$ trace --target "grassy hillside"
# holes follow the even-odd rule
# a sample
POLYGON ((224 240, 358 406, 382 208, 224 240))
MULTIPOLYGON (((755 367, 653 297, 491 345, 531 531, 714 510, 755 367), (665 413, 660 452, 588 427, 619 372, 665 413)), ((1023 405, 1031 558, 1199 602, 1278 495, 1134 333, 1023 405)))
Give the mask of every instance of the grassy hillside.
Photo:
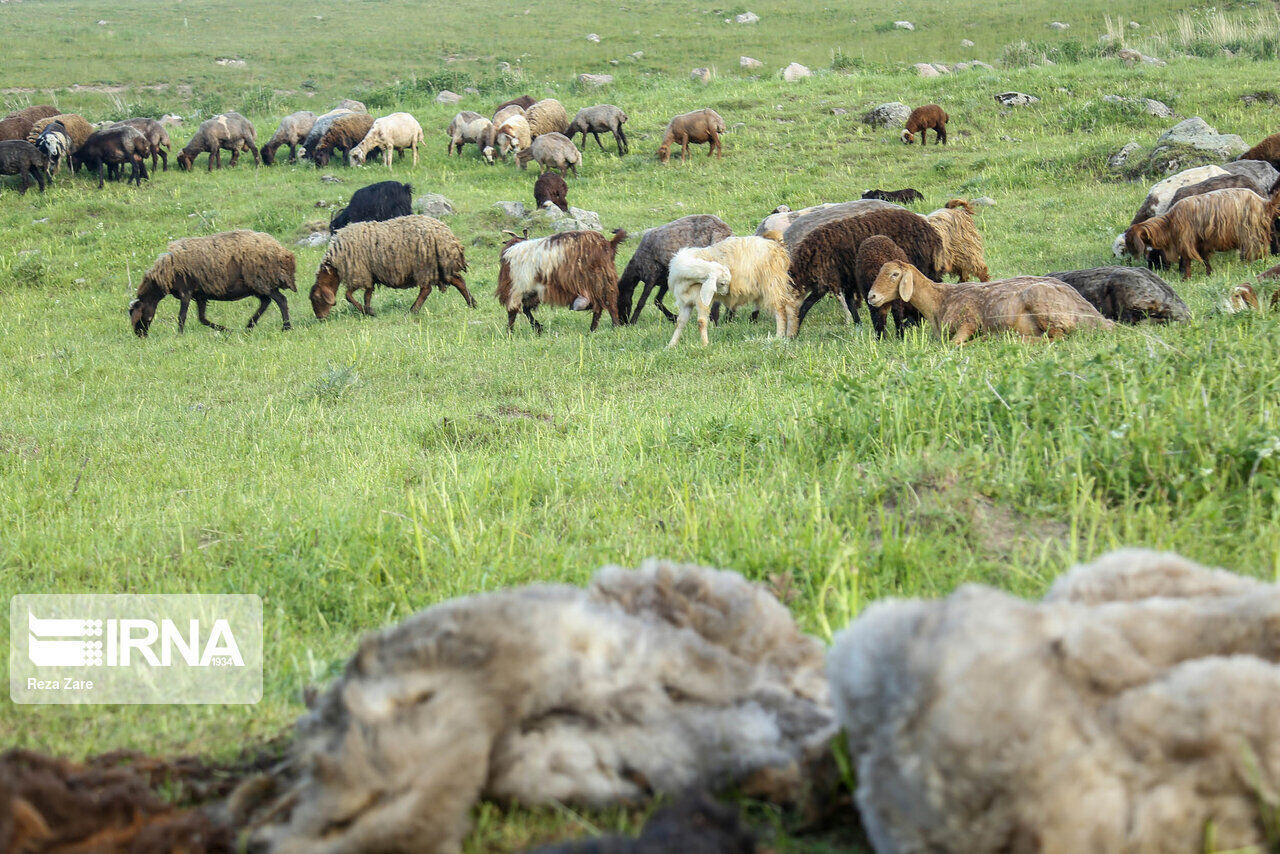
MULTIPOLYGON (((1241 95, 1274 86, 1276 63, 1210 56, 1133 69, 1110 57, 921 80, 892 61, 954 58, 969 23, 983 60, 1016 39, 1097 41, 1103 10, 1074 12, 1066 37, 1045 29, 1052 5, 898 3, 889 13, 858 6, 804 13, 799 2, 752 3, 763 24, 743 29, 679 4, 582 4, 569 21, 555 4, 533 2, 477 14, 396 2, 319 2, 289 9, 216 0, 174 4, 51 2, 0 6, 0 25, 14 33, 4 79, 15 86, 126 85, 124 93, 58 92, 59 101, 95 119, 139 105, 180 112, 239 107, 267 138, 284 112, 358 93, 376 110, 410 109, 428 132, 420 167, 397 164, 391 175, 453 200, 452 226, 467 247, 475 312, 454 295, 432 294, 419 318, 407 316, 412 293, 379 290, 372 320, 340 308, 325 325, 313 320, 305 294, 323 250, 299 248, 293 331, 282 334, 274 307, 251 334, 239 330, 254 306, 215 303, 210 314, 236 331, 217 335, 194 322, 178 337, 173 300, 163 302, 147 341, 130 334, 124 309, 141 274, 170 239, 246 226, 292 241, 385 170, 287 166, 162 173, 140 189, 63 178, 44 196, 0 184, 0 577, 8 591, 258 592, 264 598, 268 645, 265 699, 257 707, 37 708, 0 704, 0 742, 73 754, 117 748, 217 751, 285 728, 299 711, 301 687, 336 672, 360 633, 450 596, 549 578, 580 582, 602 563, 634 564, 652 554, 734 568, 786 590, 804 627, 825 636, 874 597, 941 594, 970 579, 1032 595, 1072 562, 1120 545, 1151 545, 1268 577, 1280 571, 1277 314, 1222 315, 1216 307, 1226 289, 1268 267, 1219 255, 1213 276, 1173 282, 1195 316, 1179 328, 1124 328, 1043 346, 988 339, 954 350, 917 329, 900 342, 842 325, 833 303, 814 310, 796 342, 770 340, 771 324, 732 323, 712 330, 712 346, 663 350, 671 329, 650 307, 638 327, 587 333, 585 315, 542 310, 547 335, 505 334, 505 316, 492 297, 504 219, 491 206, 501 200, 531 201, 532 172, 444 156, 444 128, 455 109, 433 104, 433 86, 459 73, 484 88, 461 106, 484 110, 518 91, 553 92, 572 110, 605 99, 627 109, 634 154, 624 159, 589 148, 569 200, 632 232, 694 212, 714 213, 745 234, 772 208, 854 198, 867 186, 921 188, 928 212, 954 196, 992 196, 979 221, 995 277, 1101 265, 1147 188, 1107 174, 1105 157, 1132 139, 1148 145, 1171 123, 1101 101, 1108 94, 1152 97, 1252 141, 1276 130, 1273 109, 1242 104, 1241 95), (672 112, 714 106, 732 126, 722 160, 658 166, 651 155, 672 112), (859 113, 886 100, 941 103, 953 117, 949 147, 903 148, 893 133, 860 125, 859 113), (739 52, 779 65, 796 58, 823 72, 795 85, 737 74, 739 52), (607 70, 619 79, 604 96, 574 91, 571 73, 607 70), (1042 96, 1039 105, 1004 112, 990 96, 1012 88, 1042 96), (686 80, 688 66, 734 66, 706 87, 686 80), (831 48, 873 60, 871 67, 828 70, 831 48), (493 61, 521 61, 522 77, 501 79, 493 61), (876 30, 902 17, 917 23, 914 34, 876 30), (611 69, 604 60, 638 50, 645 59, 611 69), (529 37, 529 20, 549 23, 552 38, 529 37), (245 58, 246 70, 212 65, 225 54, 245 58), (478 58, 457 72, 442 53, 478 58)), ((506 850, 567 825, 545 813, 511 822, 486 809, 475 850, 506 850)), ((1169 3, 1134 4, 1124 15, 1176 37, 1169 3)), ((822 850, 820 842, 782 839, 783 850, 822 850)))

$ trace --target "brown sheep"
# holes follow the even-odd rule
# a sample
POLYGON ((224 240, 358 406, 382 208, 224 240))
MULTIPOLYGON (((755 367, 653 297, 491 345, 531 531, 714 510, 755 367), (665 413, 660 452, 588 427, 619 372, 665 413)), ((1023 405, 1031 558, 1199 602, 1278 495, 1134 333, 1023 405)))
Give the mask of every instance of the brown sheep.
POLYGON ((166 129, 159 121, 149 118, 134 118, 117 122, 116 125, 131 126, 140 131, 146 138, 151 150, 152 166, 153 172, 157 167, 158 163, 163 163, 163 169, 167 172, 167 164, 168 152, 171 147, 171 141, 166 129))
MULTIPOLYGON (((883 265, 891 261, 909 262, 907 255, 891 238, 883 235, 875 235, 863 241, 856 252, 854 266, 854 276, 858 301, 865 301, 883 265)), ((879 337, 883 337, 889 314, 893 313, 897 333, 901 338, 909 322, 913 326, 920 318, 916 309, 900 300, 896 300, 874 308, 868 304, 868 310, 872 317, 873 326, 879 337)), ((856 303, 851 308, 856 323, 860 321, 858 307, 856 303)))
POLYGON ((46 105, 33 105, 8 113, 5 117, 21 116, 33 122, 37 121, 41 119, 62 114, 61 110, 54 106, 45 104, 46 105))
POLYGON ((528 95, 523 95, 513 99, 509 100, 499 105, 495 108, 495 114, 510 106, 519 106, 522 110, 526 111, 536 103, 535 99, 528 95))
POLYGON ((33 122, 23 116, 9 116, 0 121, 0 141, 20 140, 26 141, 33 127, 33 122))
POLYGON ((529 126, 531 139, 543 134, 552 133, 564 134, 569 126, 570 120, 564 107, 558 100, 549 98, 537 102, 526 109, 525 118, 529 126))
POLYGON ((1055 339, 1079 329, 1112 329, 1115 323, 1106 319, 1086 300, 1066 283, 1051 278, 1026 276, 984 284, 966 283, 952 284, 932 281, 913 265, 900 261, 890 261, 883 266, 867 297, 869 306, 879 307, 897 299, 910 303, 930 322, 939 338, 950 336, 951 343, 962 344, 977 333, 1011 331, 1027 339, 1047 338, 1055 339))
POLYGON ((1183 199, 1166 213, 1131 226, 1124 234, 1125 247, 1135 256, 1147 258, 1155 250, 1164 253, 1172 264, 1177 259, 1185 279, 1190 277, 1191 262, 1204 262, 1207 275, 1212 273, 1210 258, 1214 252, 1237 249, 1241 260, 1247 263, 1265 256, 1270 246, 1273 224, 1280 202, 1280 191, 1269 201, 1246 189, 1224 189, 1183 199))
POLYGON ((568 186, 563 176, 553 171, 547 171, 540 175, 534 185, 534 198, 537 208, 541 210, 549 201, 564 212, 569 214, 569 207, 567 203, 567 196, 568 186))
POLYGON ((673 118, 669 123, 658 151, 659 162, 665 163, 669 161, 671 147, 678 142, 681 146, 682 154, 682 162, 688 160, 690 143, 698 144, 709 143, 708 157, 714 155, 718 158, 722 158, 722 146, 719 135, 726 133, 726 127, 724 121, 716 111, 708 108, 679 115, 673 118))
POLYGON ((594 312, 590 331, 597 329, 602 312, 608 311, 614 326, 620 325, 618 310, 618 282, 615 263, 617 246, 626 238, 626 231, 618 229, 610 241, 592 230, 568 231, 537 239, 515 237, 506 243, 501 251, 499 276, 496 296, 508 312, 508 333, 512 332, 516 318, 523 311, 535 332, 540 335, 544 328, 531 314, 542 303, 594 312))
POLYGON ((948 115, 938 104, 930 104, 914 109, 909 116, 901 136, 903 143, 910 145, 914 140, 914 135, 919 132, 922 148, 927 142, 927 131, 933 129, 936 135, 935 144, 946 144, 947 138, 946 126, 949 119, 948 115))
POLYGON ((952 199, 944 207, 927 215, 926 220, 937 233, 942 242, 942 250, 934 268, 939 276, 947 274, 956 275, 961 282, 973 279, 983 282, 989 281, 989 270, 985 261, 983 240, 974 223, 974 209, 966 199, 952 199))
POLYGON ((335 149, 342 152, 344 165, 350 166, 350 150, 359 144, 369 132, 375 121, 374 117, 367 113, 354 113, 336 118, 315 146, 312 158, 317 167, 323 167, 328 164, 335 149))
POLYGON ((256 144, 256 132, 251 122, 237 112, 227 112, 213 117, 201 123, 194 134, 177 156, 177 160, 182 171, 190 171, 197 156, 203 153, 208 154, 208 172, 221 167, 221 151, 225 149, 231 151, 231 166, 235 166, 241 150, 251 152, 256 165, 261 161, 256 144))
POLYGON ((1280 170, 1280 132, 1269 136, 1236 158, 1237 161, 1244 160, 1255 160, 1267 162, 1280 170))
POLYGON ((46 127, 55 122, 61 123, 70 143, 72 155, 81 147, 96 130, 88 121, 78 114, 60 114, 53 117, 48 117, 37 120, 33 125, 27 137, 28 141, 34 143, 46 127))

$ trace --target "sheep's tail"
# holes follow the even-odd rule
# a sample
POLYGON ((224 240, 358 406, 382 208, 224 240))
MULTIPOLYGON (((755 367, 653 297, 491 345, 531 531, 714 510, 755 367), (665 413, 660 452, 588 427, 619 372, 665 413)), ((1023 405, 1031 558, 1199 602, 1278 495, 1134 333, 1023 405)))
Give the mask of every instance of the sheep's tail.
POLYGON ((609 241, 615 253, 618 245, 626 239, 628 235, 625 229, 620 228, 614 230, 612 239, 609 241))
POLYGON ((948 209, 962 208, 965 211, 971 215, 975 215, 975 210, 969 200, 956 198, 948 201, 945 206, 948 209))

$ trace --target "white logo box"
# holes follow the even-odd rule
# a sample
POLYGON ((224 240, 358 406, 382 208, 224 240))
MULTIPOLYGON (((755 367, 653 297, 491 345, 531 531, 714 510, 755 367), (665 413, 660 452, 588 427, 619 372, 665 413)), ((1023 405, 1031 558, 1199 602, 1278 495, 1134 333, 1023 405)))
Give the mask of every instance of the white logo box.
POLYGON ((20 594, 10 599, 10 698, 19 704, 255 704, 261 699, 263 662, 262 602, 258 595, 153 594, 20 594))

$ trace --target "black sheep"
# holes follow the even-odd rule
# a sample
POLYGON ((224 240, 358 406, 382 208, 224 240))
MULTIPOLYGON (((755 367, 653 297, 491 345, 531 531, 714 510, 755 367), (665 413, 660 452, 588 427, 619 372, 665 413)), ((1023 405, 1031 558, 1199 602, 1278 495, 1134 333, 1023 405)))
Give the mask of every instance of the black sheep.
POLYGON ((549 201, 568 214, 567 196, 568 186, 563 176, 553 171, 548 171, 539 176, 534 186, 534 197, 536 206, 539 210, 549 201))
POLYGON ((151 155, 151 146, 145 135, 135 128, 127 125, 114 125, 95 132, 72 156, 72 163, 76 172, 83 163, 91 172, 97 171, 99 179, 99 188, 104 187, 104 177, 108 167, 118 167, 128 164, 133 166, 129 181, 140 187, 142 180, 148 178, 145 160, 151 155))
POLYGON ((44 154, 34 145, 24 140, 0 140, 0 175, 20 175, 22 179, 20 193, 25 194, 30 185, 33 176, 43 194, 45 187, 45 174, 48 161, 44 154))
POLYGON ((1119 322, 1134 324, 1148 319, 1156 322, 1173 322, 1190 320, 1189 309, 1168 284, 1155 274, 1145 268, 1113 266, 1047 274, 1052 278, 1065 282, 1078 292, 1106 318, 1119 322))
POLYGON ((703 795, 686 797, 658 810, 647 820, 638 839, 613 836, 546 846, 533 850, 528 854, 675 854, 756 854, 757 844, 753 833, 740 819, 737 810, 703 795))
POLYGON ((393 181, 383 181, 358 189, 352 196, 347 206, 336 214, 330 222, 330 231, 334 232, 351 223, 369 221, 384 221, 412 214, 412 188, 410 184, 393 181))
POLYGON ((876 189, 866 191, 862 194, 861 199, 875 199, 900 204, 905 204, 924 200, 922 193, 914 188, 906 188, 901 190, 887 191, 876 189))

